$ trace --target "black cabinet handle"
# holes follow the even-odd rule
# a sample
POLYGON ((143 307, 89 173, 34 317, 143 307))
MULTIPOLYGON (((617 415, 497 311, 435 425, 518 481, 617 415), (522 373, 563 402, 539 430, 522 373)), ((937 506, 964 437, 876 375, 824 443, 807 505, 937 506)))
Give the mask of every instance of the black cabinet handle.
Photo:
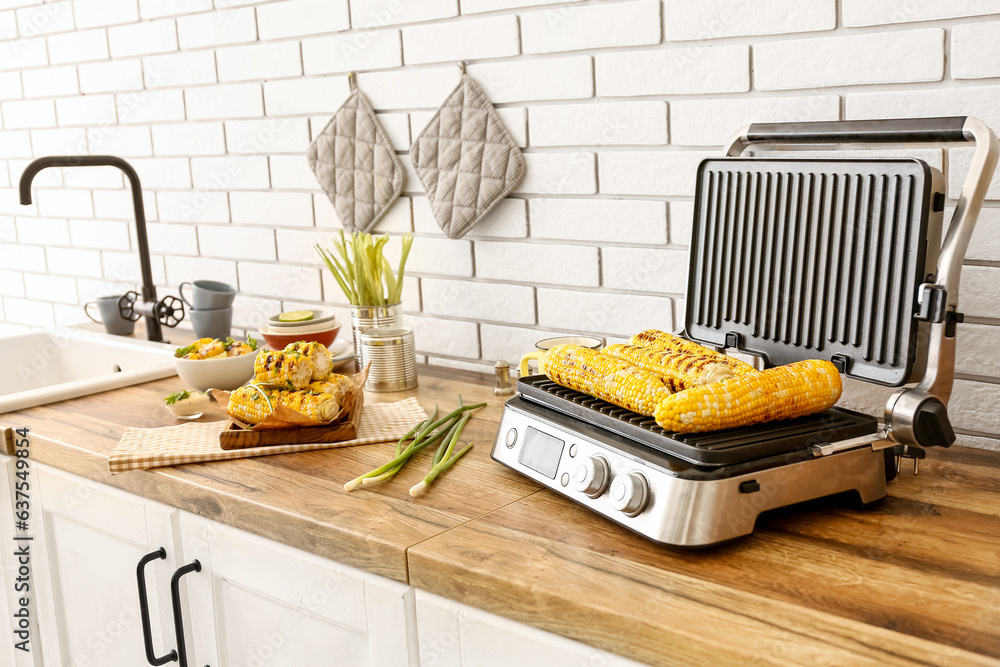
POLYGON ((155 560, 166 558, 166 550, 162 547, 146 555, 139 562, 137 568, 137 580, 144 646, 147 660, 152 666, 160 666, 177 659, 177 653, 173 650, 161 657, 156 657, 154 651, 152 642, 150 617, 144 571, 147 564, 155 560))
POLYGON ((183 619, 180 596, 179 585, 181 577, 192 572, 201 572, 201 567, 200 563, 197 559, 192 562, 177 569, 172 576, 171 581, 171 595, 177 645, 177 650, 180 667, 188 667, 185 641, 184 636, 183 619))

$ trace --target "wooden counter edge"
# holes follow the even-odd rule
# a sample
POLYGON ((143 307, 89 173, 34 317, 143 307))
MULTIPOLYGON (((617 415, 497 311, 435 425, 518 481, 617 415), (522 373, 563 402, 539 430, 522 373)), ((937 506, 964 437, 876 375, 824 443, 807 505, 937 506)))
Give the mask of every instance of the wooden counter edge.
POLYGON ((641 566, 566 544, 525 543, 523 534, 473 520, 407 549, 410 582, 414 587, 656 667, 680 664, 744 665, 761 659, 782 664, 1000 665, 1000 661, 977 653, 674 572, 659 571, 659 581, 648 581, 641 566), (545 564, 556 559, 572 579, 555 582, 545 576, 545 564), (455 554, 467 556, 456 561, 455 554))

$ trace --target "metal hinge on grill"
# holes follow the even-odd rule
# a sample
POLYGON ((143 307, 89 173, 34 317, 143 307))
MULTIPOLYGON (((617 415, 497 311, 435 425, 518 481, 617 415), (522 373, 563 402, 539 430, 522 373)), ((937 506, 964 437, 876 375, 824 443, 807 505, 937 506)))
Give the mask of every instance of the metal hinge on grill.
POLYGON ((741 333, 735 332, 727 332, 725 340, 725 345, 723 349, 723 353, 746 363, 752 366, 757 370, 764 370, 767 365, 767 361, 764 355, 750 352, 743 348, 741 333))
POLYGON ((936 323, 944 322, 945 317, 947 298, 947 291, 942 284, 922 283, 918 289, 917 298, 919 309, 914 315, 915 319, 936 323))

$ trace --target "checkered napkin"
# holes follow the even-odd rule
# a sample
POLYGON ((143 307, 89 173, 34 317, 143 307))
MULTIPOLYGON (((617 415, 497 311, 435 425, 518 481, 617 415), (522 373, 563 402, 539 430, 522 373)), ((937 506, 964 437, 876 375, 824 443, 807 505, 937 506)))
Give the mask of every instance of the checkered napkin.
POLYGON ((221 450, 219 435, 228 426, 229 421, 196 422, 175 426, 156 428, 127 428, 119 443, 110 453, 109 468, 111 474, 156 467, 305 451, 395 441, 407 433, 415 425, 428 417, 414 397, 393 403, 377 403, 364 406, 356 439, 341 442, 277 445, 231 450, 221 450))

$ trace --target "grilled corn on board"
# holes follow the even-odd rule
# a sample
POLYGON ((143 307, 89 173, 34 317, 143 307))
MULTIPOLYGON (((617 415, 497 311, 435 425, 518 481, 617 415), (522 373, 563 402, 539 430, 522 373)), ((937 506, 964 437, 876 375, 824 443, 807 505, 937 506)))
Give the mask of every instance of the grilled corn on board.
POLYGON ((686 390, 668 397, 657 404, 654 415, 658 425, 668 431, 681 432, 699 432, 733 428, 782 419, 788 419, 817 413, 831 408, 840 397, 842 388, 840 374, 832 363, 822 360, 805 360, 773 368, 751 375, 735 376, 723 381, 686 390))
POLYGON ((544 358, 544 368, 549 378, 560 385, 577 390, 647 416, 651 416, 660 399, 670 394, 670 390, 659 376, 616 357, 575 344, 565 344, 556 346, 547 351, 544 358))
POLYGON ((712 360, 730 368, 735 375, 747 375, 759 372, 748 364, 732 357, 717 352, 705 346, 659 330, 650 329, 641 332, 631 337, 628 342, 630 345, 675 352, 692 354, 712 360))
POLYGON ((633 345, 616 344, 606 347, 602 352, 628 362, 660 377, 673 393, 690 388, 723 380, 735 375, 734 371, 727 365, 718 362, 711 357, 664 349, 650 348, 633 345))
POLYGON ((254 365, 254 383, 269 386, 273 388, 294 389, 302 389, 312 381, 314 365, 310 358, 297 352, 283 351, 263 351, 257 355, 254 365))
POLYGON ((255 375, 251 383, 235 390, 229 396, 228 409, 231 416, 244 423, 254 426, 262 423, 281 406, 317 422, 329 422, 337 417, 355 389, 354 380, 346 376, 332 373, 331 355, 325 346, 314 342, 300 341, 289 345, 282 351, 261 351, 255 360, 255 375))
POLYGON ((261 423, 274 412, 277 406, 284 406, 318 422, 329 422, 340 412, 341 399, 328 393, 304 390, 291 391, 270 389, 254 384, 240 387, 231 393, 229 401, 229 411, 232 416, 247 424, 254 425, 261 423))
POLYGON ((292 352, 301 354, 309 358, 313 365, 312 380, 326 380, 331 374, 333 365, 331 355, 325 346, 317 342, 307 341, 299 341, 290 344, 284 348, 284 352, 292 352))

